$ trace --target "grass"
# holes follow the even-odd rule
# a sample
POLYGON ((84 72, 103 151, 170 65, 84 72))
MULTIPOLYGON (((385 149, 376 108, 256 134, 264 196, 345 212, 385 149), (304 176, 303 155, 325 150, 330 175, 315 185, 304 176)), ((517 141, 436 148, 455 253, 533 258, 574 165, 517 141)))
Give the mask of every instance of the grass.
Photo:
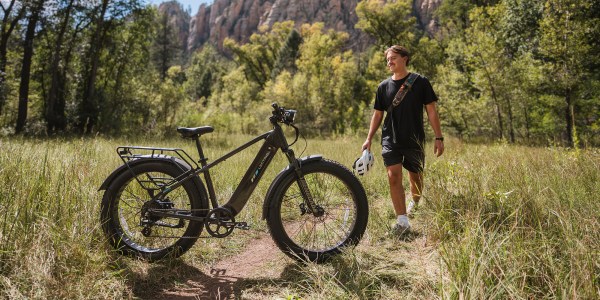
MULTIPOLYGON (((381 156, 376 156, 375 170, 361 179, 369 197, 371 216, 366 234, 358 248, 348 250, 331 262, 323 265, 301 265, 287 259, 277 260, 283 270, 277 278, 241 279, 233 289, 237 298, 291 298, 295 296, 305 299, 478 299, 482 298, 505 299, 596 299, 600 297, 600 156, 599 149, 573 151, 560 148, 534 148, 504 144, 476 145, 449 140, 445 154, 439 159, 428 153, 424 202, 413 221, 415 234, 400 241, 388 234, 393 215, 381 156)), ((253 230, 224 239, 202 239, 182 258, 163 263, 151 264, 115 255, 104 242, 99 224, 100 183, 120 162, 114 150, 117 145, 130 144, 181 147, 195 156, 192 143, 177 139, 161 141, 111 140, 99 137, 87 139, 0 139, 0 298, 19 299, 97 299, 148 298, 167 289, 183 287, 189 279, 203 280, 207 276, 202 271, 206 266, 244 249, 247 242, 267 229, 261 218, 262 201, 271 179, 287 164, 282 154, 278 156, 255 191, 247 207, 237 219, 250 222, 253 230)), ((362 139, 346 137, 333 140, 309 140, 306 146, 302 140, 294 148, 298 156, 319 153, 349 167, 359 154, 362 139)), ((212 175, 221 201, 229 198, 259 146, 254 147, 216 167, 212 175)), ((207 136, 207 157, 214 159, 247 140, 247 136, 230 137, 214 133, 207 136)))

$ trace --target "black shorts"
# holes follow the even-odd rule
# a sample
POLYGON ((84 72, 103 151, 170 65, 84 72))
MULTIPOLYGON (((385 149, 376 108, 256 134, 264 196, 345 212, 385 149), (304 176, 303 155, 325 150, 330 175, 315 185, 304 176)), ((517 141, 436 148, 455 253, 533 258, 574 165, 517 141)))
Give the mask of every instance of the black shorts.
POLYGON ((396 147, 389 145, 384 144, 382 147, 382 153, 384 164, 387 167, 398 164, 402 164, 403 167, 407 170, 414 173, 419 173, 423 172, 424 167, 425 163, 425 152, 421 149, 408 149, 396 147))

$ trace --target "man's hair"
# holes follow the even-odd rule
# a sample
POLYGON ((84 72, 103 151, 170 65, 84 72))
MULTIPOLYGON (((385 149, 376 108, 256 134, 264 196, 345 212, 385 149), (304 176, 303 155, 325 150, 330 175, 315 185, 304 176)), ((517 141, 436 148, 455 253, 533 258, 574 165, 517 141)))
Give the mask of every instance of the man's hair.
POLYGON ((394 45, 390 47, 384 52, 387 59, 387 56, 390 51, 391 52, 401 55, 403 57, 407 57, 406 66, 410 65, 409 64, 410 58, 410 53, 405 47, 397 45, 394 45))

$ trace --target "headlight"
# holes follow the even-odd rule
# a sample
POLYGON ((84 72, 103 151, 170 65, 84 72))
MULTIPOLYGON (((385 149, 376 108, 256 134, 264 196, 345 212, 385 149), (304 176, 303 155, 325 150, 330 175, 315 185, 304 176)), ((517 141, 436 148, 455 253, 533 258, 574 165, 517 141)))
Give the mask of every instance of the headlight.
POLYGON ((293 123, 295 118, 296 112, 296 110, 285 110, 283 116, 284 122, 289 124, 293 123))

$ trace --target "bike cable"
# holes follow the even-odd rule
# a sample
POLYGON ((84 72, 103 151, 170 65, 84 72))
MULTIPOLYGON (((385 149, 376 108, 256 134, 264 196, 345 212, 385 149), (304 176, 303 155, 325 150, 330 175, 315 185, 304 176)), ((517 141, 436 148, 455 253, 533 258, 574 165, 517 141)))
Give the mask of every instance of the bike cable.
POLYGON ((298 128, 292 124, 291 125, 296 131, 296 137, 294 141, 290 146, 291 146, 297 142, 299 136, 303 139, 305 144, 303 149, 300 154, 299 157, 302 157, 303 153, 306 151, 307 147, 307 141, 304 135, 300 132, 298 128))

